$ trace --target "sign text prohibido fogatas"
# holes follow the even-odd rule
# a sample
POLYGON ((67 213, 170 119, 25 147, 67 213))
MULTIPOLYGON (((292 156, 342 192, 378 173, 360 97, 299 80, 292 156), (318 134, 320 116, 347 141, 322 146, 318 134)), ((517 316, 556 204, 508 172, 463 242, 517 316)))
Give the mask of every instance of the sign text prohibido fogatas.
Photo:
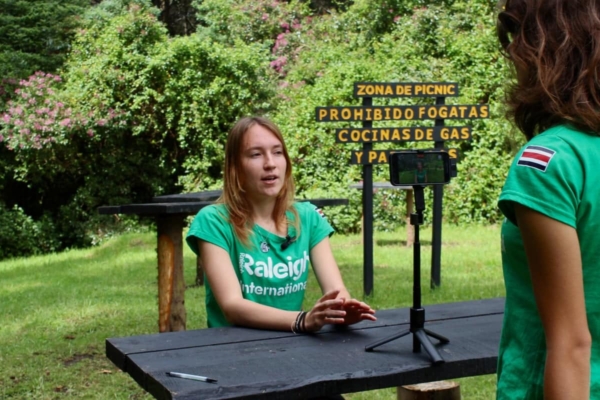
MULTIPOLYGON (((351 151, 350 163, 363 165, 363 201, 364 291, 367 296, 372 292, 373 256, 372 199, 373 193, 372 164, 387 164, 390 152, 399 150, 377 150, 372 148, 374 143, 392 142, 396 143, 425 141, 434 142, 434 149, 447 151, 455 164, 458 159, 458 149, 446 148, 445 141, 471 140, 472 134, 471 126, 445 126, 445 120, 459 120, 489 118, 489 104, 446 105, 445 97, 459 97, 458 83, 446 82, 412 83, 394 82, 389 83, 373 82, 356 82, 354 86, 354 97, 362 98, 362 106, 341 106, 317 107, 315 111, 316 122, 362 122, 362 127, 339 128, 335 130, 336 143, 362 143, 362 150, 351 151), (427 105, 391 105, 379 106, 373 105, 373 98, 383 98, 412 97, 432 97, 436 99, 435 104, 427 105), (419 121, 422 120, 434 120, 434 126, 411 126, 373 127, 374 121, 379 125, 392 121, 419 121)), ((432 253, 432 272, 431 287, 439 286, 441 282, 439 265, 441 256, 441 217, 443 186, 435 186, 434 191, 432 253)))

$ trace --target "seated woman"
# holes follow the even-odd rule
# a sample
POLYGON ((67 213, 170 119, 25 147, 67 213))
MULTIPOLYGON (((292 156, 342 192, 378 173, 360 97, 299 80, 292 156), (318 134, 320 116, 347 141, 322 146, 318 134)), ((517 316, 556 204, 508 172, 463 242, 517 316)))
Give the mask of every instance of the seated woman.
POLYGON ((263 117, 245 117, 237 122, 228 136, 225 153, 224 190, 217 204, 203 208, 194 219, 186 239, 192 250, 201 257, 207 280, 206 299, 208 327, 216 327, 234 325, 277 330, 290 330, 294 332, 316 332, 326 324, 352 324, 364 320, 375 321, 374 310, 365 303, 352 298, 345 287, 330 246, 329 237, 334 230, 315 206, 306 202, 294 203, 294 185, 290 160, 282 135, 275 124, 263 117), (313 269, 324 294, 308 312, 301 311, 307 282, 309 263, 313 269))

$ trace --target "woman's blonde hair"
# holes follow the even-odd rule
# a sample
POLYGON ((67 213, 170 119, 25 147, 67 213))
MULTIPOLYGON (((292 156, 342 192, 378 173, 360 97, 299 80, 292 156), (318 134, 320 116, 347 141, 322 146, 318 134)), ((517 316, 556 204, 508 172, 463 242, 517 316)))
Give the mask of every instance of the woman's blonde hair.
POLYGON ((252 231, 252 208, 247 196, 245 196, 244 181, 245 177, 243 171, 242 160, 244 141, 246 134, 252 127, 259 125, 274 134, 281 143, 284 157, 286 161, 286 169, 283 186, 277 197, 272 216, 277 228, 292 224, 296 231, 296 237, 300 235, 299 224, 299 218, 297 212, 293 206, 295 193, 295 187, 292 172, 292 164, 282 135, 278 127, 271 121, 264 117, 254 116, 241 118, 232 128, 228 136, 225 151, 224 178, 224 186, 223 193, 218 202, 225 204, 228 210, 230 222, 234 228, 234 232, 241 242, 247 245, 249 237, 252 231), (294 216, 293 221, 288 220, 286 214, 289 210, 294 216))

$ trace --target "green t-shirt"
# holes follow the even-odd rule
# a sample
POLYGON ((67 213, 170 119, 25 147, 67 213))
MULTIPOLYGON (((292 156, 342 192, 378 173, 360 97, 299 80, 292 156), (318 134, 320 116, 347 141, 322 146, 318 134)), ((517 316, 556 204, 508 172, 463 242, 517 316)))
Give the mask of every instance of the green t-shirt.
POLYGON ((579 238, 581 251, 587 319, 593 342, 591 362, 591 399, 600 399, 600 190, 600 137, 578 131, 567 125, 561 125, 548 130, 532 139, 518 152, 511 167, 499 200, 499 206, 506 218, 502 227, 502 259, 506 293, 506 303, 498 363, 497 398, 502 400, 543 399, 543 378, 546 354, 545 336, 533 293, 531 279, 521 236, 515 220, 514 204, 518 203, 576 229, 579 238))
POLYGON ((427 171, 424 169, 420 170, 416 169, 414 173, 416 178, 416 183, 426 183, 427 171))
MULTIPOLYGON (((255 225, 246 247, 238 239, 230 223, 226 206, 222 204, 208 206, 200 210, 191 225, 186 240, 191 249, 198 255, 198 238, 225 249, 229 254, 244 298, 265 305, 285 310, 296 311, 301 309, 308 276, 308 267, 310 263, 310 250, 324 239, 333 234, 333 230, 318 208, 307 202, 299 202, 294 204, 300 220, 300 232, 298 236, 292 225, 288 229, 288 235, 292 240, 287 248, 281 249, 286 239, 255 225)), ((217 303, 208 281, 206 281, 206 300, 208 327, 230 326, 217 303)), ((288 212, 288 218, 292 220, 293 214, 288 212)))

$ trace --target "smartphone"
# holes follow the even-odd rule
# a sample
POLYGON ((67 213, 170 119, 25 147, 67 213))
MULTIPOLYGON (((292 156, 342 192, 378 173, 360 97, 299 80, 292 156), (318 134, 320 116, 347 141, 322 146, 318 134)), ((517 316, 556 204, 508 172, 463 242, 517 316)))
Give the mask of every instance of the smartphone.
POLYGON ((405 151, 391 152, 389 161, 390 171, 390 181, 392 185, 397 186, 422 185, 433 185, 446 184, 450 181, 451 173, 451 165, 449 155, 446 151, 438 150, 409 150, 405 151))

